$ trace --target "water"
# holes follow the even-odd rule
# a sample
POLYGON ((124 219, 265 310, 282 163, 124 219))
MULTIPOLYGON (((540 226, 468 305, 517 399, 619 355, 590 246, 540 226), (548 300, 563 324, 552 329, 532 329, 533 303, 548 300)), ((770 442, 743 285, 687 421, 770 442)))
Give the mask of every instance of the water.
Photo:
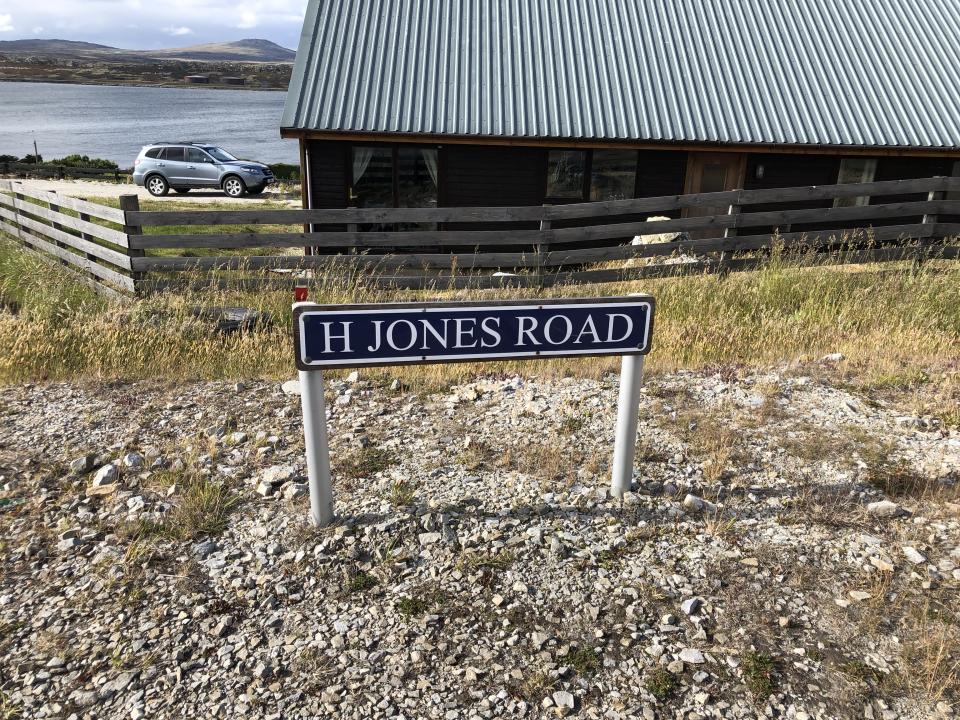
POLYGON ((48 160, 76 153, 115 161, 123 168, 129 168, 143 145, 160 140, 195 140, 219 144, 238 157, 270 163, 299 163, 298 146, 296 140, 283 140, 278 136, 286 92, 231 90, 98 86, 39 83, 0 83, 0 153, 22 157, 33 152, 34 138, 42 156, 48 160))

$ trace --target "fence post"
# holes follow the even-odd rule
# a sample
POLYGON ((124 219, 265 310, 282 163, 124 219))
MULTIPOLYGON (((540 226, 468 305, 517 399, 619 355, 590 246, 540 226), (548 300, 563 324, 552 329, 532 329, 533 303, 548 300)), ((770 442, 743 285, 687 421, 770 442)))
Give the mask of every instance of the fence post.
MULTIPOLYGON (((922 221, 923 228, 922 235, 918 240, 917 248, 913 263, 912 270, 915 272, 919 271, 923 263, 929 259, 933 249, 932 241, 936 231, 936 225, 939 220, 938 213, 928 213, 923 216, 922 221)), ((937 202, 946 199, 946 192, 943 190, 935 190, 928 193, 927 202, 937 202)), ((935 179, 943 180, 943 176, 936 176, 935 179)))
MULTIPOLYGON (((142 235, 142 227, 138 225, 131 225, 126 213, 140 211, 138 195, 122 195, 119 199, 120 208, 124 213, 124 221, 123 232, 127 235, 128 245, 126 252, 129 258, 145 257, 145 253, 143 249, 133 247, 136 236, 142 235)), ((131 270, 131 276, 134 287, 134 296, 139 295, 145 278, 145 273, 131 270)))
MULTIPOLYGON (((60 206, 51 202, 48 202, 48 206, 51 211, 59 214, 61 211, 60 206)), ((54 229, 64 233, 63 225, 51 220, 50 223, 54 229)), ((59 248, 69 251, 68 245, 59 240, 54 240, 55 245, 59 248)), ((60 265, 69 266, 69 262, 59 257, 57 260, 60 265)))
MULTIPOLYGON (((723 275, 729 274, 729 257, 732 252, 731 247, 732 243, 724 243, 719 260, 719 272, 723 275)), ((731 217, 739 216, 741 210, 740 199, 740 193, 743 191, 739 189, 737 201, 728 207, 727 215, 731 217)), ((724 234, 724 239, 735 238, 737 235, 736 225, 726 227, 724 234)))
MULTIPOLYGON (((536 277, 537 287, 539 290, 543 290, 543 275, 544 263, 546 256, 550 249, 550 240, 541 238, 536 247, 537 257, 537 273, 536 277), (546 252, 543 250, 546 246, 546 252)), ((549 233, 552 229, 552 225, 551 220, 547 218, 547 209, 550 205, 544 204, 542 207, 542 213, 539 230, 543 233, 549 233)))

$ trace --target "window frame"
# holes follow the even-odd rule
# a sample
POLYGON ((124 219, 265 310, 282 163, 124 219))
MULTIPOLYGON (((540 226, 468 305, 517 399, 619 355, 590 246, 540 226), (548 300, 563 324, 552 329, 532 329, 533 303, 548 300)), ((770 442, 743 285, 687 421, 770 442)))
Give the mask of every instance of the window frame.
POLYGON ((594 152, 599 151, 620 151, 634 153, 633 182, 632 193, 629 199, 637 198, 642 151, 638 148, 602 148, 550 147, 547 151, 544 161, 544 202, 548 204, 570 204, 596 202, 606 202, 602 200, 591 200, 594 162, 594 152), (582 186, 578 197, 553 196, 548 194, 550 162, 550 156, 551 152, 584 152, 584 169, 582 186))
POLYGON ((444 165, 443 154, 439 145, 427 144, 403 144, 376 142, 361 142, 357 143, 350 143, 348 147, 347 178, 347 207, 356 207, 353 203, 360 197, 355 193, 356 181, 354 177, 354 149, 359 148, 388 148, 391 152, 391 167, 392 203, 391 207, 398 209, 400 196, 399 187, 399 155, 401 147, 405 149, 422 150, 428 149, 437 151, 437 207, 442 206, 442 192, 444 172, 444 165))
POLYGON ((608 200, 592 200, 593 178, 594 154, 597 150, 604 152, 632 152, 634 156, 633 180, 632 191, 629 199, 633 199, 637 198, 639 174, 642 151, 636 148, 591 148, 589 152, 589 163, 588 167, 589 171, 586 178, 585 202, 608 202, 608 200))

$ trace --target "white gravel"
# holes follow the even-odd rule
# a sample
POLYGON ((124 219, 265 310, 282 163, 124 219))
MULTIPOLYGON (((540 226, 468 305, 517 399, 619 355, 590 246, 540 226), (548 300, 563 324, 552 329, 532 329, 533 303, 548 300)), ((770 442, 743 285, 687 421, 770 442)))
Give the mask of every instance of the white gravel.
POLYGON ((614 501, 607 493, 617 380, 484 378, 433 397, 358 379, 328 382, 338 524, 321 532, 308 527, 299 399, 273 382, 166 384, 41 384, 0 389, 0 523, 4 545, 0 591, 0 707, 30 718, 555 718, 872 718, 953 718, 952 697, 937 698, 899 681, 922 672, 909 651, 925 639, 902 619, 908 602, 924 603, 945 622, 958 623, 956 593, 960 579, 960 505, 899 495, 889 517, 868 514, 866 505, 886 499, 870 482, 870 438, 884 441, 901 461, 949 493, 960 467, 959 432, 783 368, 716 375, 686 372, 655 378, 645 388, 636 492, 614 501), (175 517, 191 475, 240 499, 225 528, 178 541, 152 530, 175 517), (818 431, 831 440, 817 457, 808 457, 794 442, 818 431))

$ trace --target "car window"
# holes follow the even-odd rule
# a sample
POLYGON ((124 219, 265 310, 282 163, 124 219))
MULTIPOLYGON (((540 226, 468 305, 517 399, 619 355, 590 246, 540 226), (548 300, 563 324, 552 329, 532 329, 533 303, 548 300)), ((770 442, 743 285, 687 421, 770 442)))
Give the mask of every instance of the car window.
POLYGON ((210 162, 209 156, 197 148, 187 148, 187 162, 192 163, 199 163, 210 162))
POLYGON ((184 162, 184 147, 165 147, 162 158, 167 161, 178 162, 184 162))
POLYGON ((209 147, 205 147, 204 149, 217 160, 223 162, 228 162, 235 161, 236 158, 221 148, 213 146, 209 147))
POLYGON ((158 158, 163 148, 152 148, 146 152, 146 158, 156 159, 158 158))

